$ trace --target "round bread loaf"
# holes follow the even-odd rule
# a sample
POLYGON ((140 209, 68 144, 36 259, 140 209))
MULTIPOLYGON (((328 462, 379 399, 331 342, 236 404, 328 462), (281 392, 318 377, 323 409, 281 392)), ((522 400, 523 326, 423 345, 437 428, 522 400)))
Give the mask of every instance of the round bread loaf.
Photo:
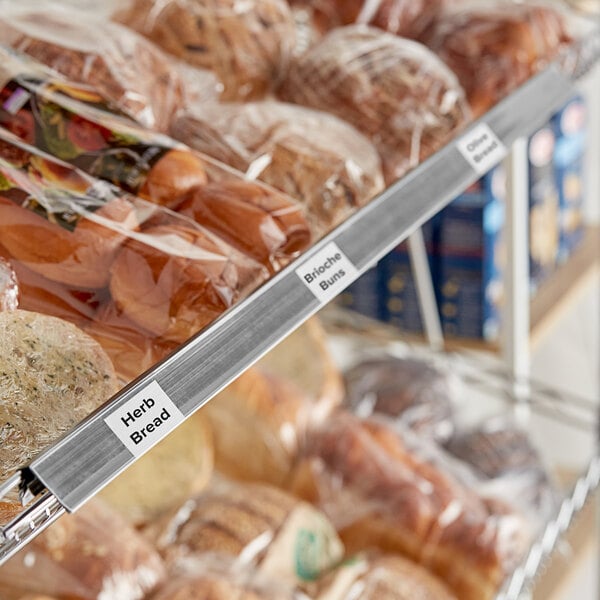
POLYGON ((217 395, 203 410, 210 420, 214 432, 217 468, 227 476, 242 480, 259 481, 280 485, 284 483, 297 456, 301 440, 305 433, 312 406, 311 400, 292 384, 280 377, 268 375, 257 369, 249 369, 217 395))
POLYGON ((213 452, 211 431, 205 416, 199 412, 190 417, 104 489, 99 495, 102 499, 131 523, 137 526, 147 524, 172 507, 179 505, 192 496, 202 491, 209 481, 213 467, 213 452))
POLYGON ((173 149, 166 153, 149 171, 145 181, 137 194, 141 197, 147 199, 151 202, 172 208, 178 204, 182 195, 197 187, 207 183, 207 175, 204 168, 204 163, 196 154, 187 150, 173 149))
POLYGON ((224 84, 223 99, 246 99, 264 96, 279 80, 285 71, 295 44, 295 29, 290 10, 285 0, 252 0, 241 2, 234 0, 177 0, 169 2, 158 0, 129 0, 115 18, 153 41, 171 54, 193 65, 214 71, 224 84))
POLYGON ((388 184, 398 179, 444 145, 468 121, 470 114, 464 93, 456 77, 438 57, 418 42, 401 38, 373 27, 354 25, 331 31, 316 45, 295 60, 291 67, 287 78, 280 88, 280 95, 285 100, 330 112, 352 124, 370 139, 378 150, 383 164, 385 178, 388 184))
POLYGON ((56 318, 21 310, 0 313, 0 441, 0 481, 4 481, 16 469, 22 466, 97 408, 118 390, 113 366, 101 347, 90 337, 73 325, 56 318))

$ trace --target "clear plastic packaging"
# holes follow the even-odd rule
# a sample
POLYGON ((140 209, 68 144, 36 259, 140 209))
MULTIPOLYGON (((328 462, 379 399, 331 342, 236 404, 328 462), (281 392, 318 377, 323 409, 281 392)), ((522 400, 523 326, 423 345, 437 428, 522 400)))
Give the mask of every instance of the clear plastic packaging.
POLYGON ((390 183, 401 177, 442 146, 469 120, 470 114, 464 92, 454 74, 429 50, 417 42, 400 38, 372 27, 356 25, 333 30, 323 40, 295 61, 286 80, 280 88, 280 94, 283 99, 330 112, 354 125, 374 143, 382 160, 386 182, 390 183))
POLYGON ((355 23, 372 25, 405 38, 418 39, 434 21, 443 4, 443 0, 291 0, 291 5, 297 10, 303 10, 308 12, 316 30, 320 32, 324 32, 334 28, 355 23))
POLYGON ((556 5, 537 3, 489 0, 485 2, 455 2, 442 13, 427 36, 426 43, 456 74, 465 90, 474 115, 480 116, 551 61, 571 40, 566 21, 556 5))
POLYGON ((180 71, 177 62, 141 36, 118 24, 89 15, 84 11, 57 5, 50 2, 4 2, 0 19, 0 36, 2 43, 27 54, 57 71, 73 82, 90 85, 125 114, 133 118, 145 127, 165 131, 176 112, 187 103, 218 96, 220 82, 205 72, 186 66, 180 71))
POLYGON ((71 598, 79 600, 141 600, 166 577, 164 566, 158 554, 143 537, 130 527, 115 513, 98 501, 92 501, 75 514, 64 516, 29 544, 0 568, 0 594, 4 600, 15 600, 26 594, 50 594, 59 598, 71 598))
POLYGON ((293 489, 303 497, 316 503, 334 521, 349 552, 354 552, 371 547, 378 547, 385 551, 401 553, 426 567, 443 579, 461 600, 485 600, 494 598, 506 575, 512 571, 527 550, 531 535, 524 517, 507 503, 497 498, 487 499, 470 489, 414 438, 378 419, 363 420, 341 412, 306 439, 306 457, 298 463, 293 489))
POLYGON ((18 307, 19 287, 15 271, 10 263, 1 256, 2 252, 0 251, 0 311, 14 310, 18 307))
MULTIPOLYGON (((190 219, 126 194, 107 183, 95 179, 24 144, 0 128, 0 242, 18 273, 34 272, 35 277, 23 278, 31 293, 41 290, 42 295, 34 300, 22 289, 22 307, 27 308, 35 301, 39 309, 49 314, 75 312, 74 321, 94 322, 97 314, 109 321, 112 335, 121 330, 124 343, 135 343, 140 336, 151 339, 153 347, 167 351, 186 340, 259 285, 269 276, 266 269, 190 219), (44 279, 54 283, 45 287, 44 279), (128 330, 128 321, 136 327, 128 330)), ((136 365, 116 365, 122 375, 137 369, 136 365)), ((107 353, 116 349, 107 344, 107 353)))
POLYGON ((291 587, 300 586, 317 579, 320 575, 339 563, 344 554, 344 548, 333 526, 320 511, 283 491, 266 485, 252 484, 243 485, 220 482, 214 489, 186 502, 177 510, 167 515, 148 528, 146 533, 154 542, 169 566, 188 559, 200 560, 204 557, 213 555, 226 561, 234 558, 236 566, 259 571, 261 575, 283 583, 291 587))
POLYGON ((511 495, 514 504, 527 514, 530 523, 537 523, 541 526, 553 517, 558 507, 556 489, 537 451, 533 445, 527 433, 516 424, 513 418, 497 416, 482 423, 476 427, 456 432, 448 442, 446 448, 450 454, 467 464, 481 481, 479 488, 480 492, 491 497, 505 493, 507 489, 515 490, 511 495))
POLYGON ((316 600, 397 600, 458 600, 446 587, 443 583, 427 570, 411 561, 397 555, 382 555, 371 553, 351 558, 332 572, 320 582, 315 596, 316 600))
POLYGON ((262 185, 244 179, 242 175, 168 137, 145 130, 131 122, 109 112, 101 97, 91 89, 66 82, 41 66, 0 50, 0 97, 4 103, 0 107, 0 124, 24 140, 96 177, 106 180, 133 194, 166 207, 177 208, 242 251, 274 270, 286 264, 310 244, 311 236, 302 208, 286 196, 262 185))
POLYGON ((384 415, 399 422, 412 431, 442 443, 449 440, 454 430, 453 408, 458 390, 458 386, 455 377, 430 362, 417 358, 384 356, 361 361, 345 372, 346 402, 353 412, 362 417, 368 417, 374 414, 384 415))
POLYGON ((295 43, 295 29, 290 10, 285 0, 185 0, 128 0, 121 3, 114 18, 145 36, 173 55, 195 66, 213 70, 224 84, 222 99, 227 100, 261 98, 277 84, 287 68, 295 43))
POLYGON ((174 123, 171 131, 174 136, 194 148, 246 173, 249 178, 261 180, 287 193, 305 206, 312 230, 319 237, 333 228, 383 190, 383 179, 379 157, 375 149, 367 139, 348 124, 329 114, 275 101, 270 100, 261 102, 204 105, 201 109, 184 112, 174 123))
POLYGON ((273 580, 262 576, 251 569, 244 568, 221 556, 216 557, 204 556, 199 559, 191 559, 180 565, 171 573, 168 581, 145 600, 309 600, 303 593, 279 581, 273 580))

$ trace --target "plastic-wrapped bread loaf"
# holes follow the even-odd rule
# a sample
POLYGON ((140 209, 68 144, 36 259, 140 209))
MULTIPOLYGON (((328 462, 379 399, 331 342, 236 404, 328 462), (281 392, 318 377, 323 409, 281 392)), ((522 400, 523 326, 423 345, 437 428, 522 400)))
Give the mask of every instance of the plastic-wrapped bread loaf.
POLYGON ((355 557, 330 573, 319 585, 316 600, 354 600, 358 598, 365 600, 458 600, 446 587, 442 582, 424 568, 398 555, 385 555, 371 554, 371 555, 355 557))
POLYGON ((144 600, 309 600, 304 594, 280 581, 262 576, 251 569, 241 568, 239 564, 221 556, 217 557, 206 556, 196 560, 191 560, 181 565, 170 574, 168 580, 153 594, 149 596, 144 600))
POLYGON ((118 24, 91 18, 82 11, 53 5, 18 4, 3 12, 0 18, 0 33, 3 43, 29 55, 59 72, 75 83, 89 84, 120 110, 146 127, 165 131, 174 115, 186 102, 217 96, 217 82, 202 72, 195 73, 191 67, 179 72, 176 62, 143 37, 118 24), (193 80, 188 90, 185 85, 184 78, 193 80))
POLYGON ((304 10, 308 12, 312 22, 317 31, 324 32, 333 28, 356 23, 363 24, 369 24, 406 38, 418 39, 434 21, 442 6, 444 0, 291 0, 291 5, 297 10, 304 10))
POLYGON ((512 571, 527 549, 529 536, 525 519, 516 511, 497 499, 486 501, 450 474, 441 469, 406 443, 407 437, 393 427, 375 420, 362 420, 341 412, 306 440, 306 457, 298 463, 293 489, 300 495, 322 507, 338 528, 349 553, 372 547, 402 554, 425 566, 445 581, 461 600, 487 600, 494 597, 506 575, 512 571))
POLYGON ((221 97, 226 100, 260 98, 276 85, 287 68, 295 43, 295 32, 293 19, 286 0, 248 0, 244 2, 232 0, 127 0, 114 18, 142 34, 173 55, 193 65, 214 71, 225 86, 221 97))
POLYGON ((73 86, 42 67, 0 50, 0 99, 0 124, 22 140, 39 148, 95 177, 108 181, 124 190, 159 205, 180 210, 243 252, 253 257, 275 272, 310 245, 311 234, 302 207, 287 196, 257 182, 247 181, 240 173, 165 136, 144 130, 140 126, 109 112, 111 107, 102 104, 102 98, 92 90, 73 86))
POLYGON ((64 516, 0 568, 0 597, 5 598, 19 598, 25 594, 51 594, 59 598, 83 600, 112 599, 141 600, 165 578, 165 568, 158 554, 142 536, 129 526, 115 513, 94 499, 75 514, 64 516))
POLYGON ((456 393, 458 383, 451 373, 435 366, 430 362, 416 358, 403 358, 387 356, 361 361, 345 372, 346 397, 345 401, 352 411, 362 417, 380 414, 397 421, 413 431, 442 443, 447 441, 454 431, 453 402, 458 398, 456 393))
POLYGON ((262 484, 233 484, 223 483, 186 502, 147 528, 146 535, 153 541, 169 565, 176 565, 188 559, 200 559, 209 555, 215 555, 221 560, 235 559, 237 563, 259 571, 263 575, 292 586, 301 585, 314 580, 334 566, 343 558, 344 548, 332 524, 319 510, 281 490, 262 484))
POLYGON ((427 45, 439 55, 456 74, 464 88, 475 116, 480 116, 555 57, 560 50, 571 41, 564 17, 554 6, 540 4, 490 0, 484 3, 457 2, 441 14, 426 39, 427 45))
POLYGON ((305 205, 313 233, 319 238, 384 189, 380 161, 376 151, 368 140, 348 124, 329 114, 275 101, 264 101, 244 104, 214 104, 183 112, 173 125, 172 134, 187 144, 244 172, 250 177, 259 179, 286 193, 305 205))
POLYGON ((455 76, 437 57, 421 44, 366 26, 349 26, 332 31, 310 50, 295 60, 287 78, 279 90, 283 99, 330 112, 354 125, 374 143, 382 159, 386 181, 393 182, 445 144, 470 117, 464 92, 455 76))
POLYGON ((16 469, 22 466, 110 398, 118 390, 113 366, 101 347, 93 339, 73 325, 57 318, 21 310, 0 312, 0 440, 0 481, 4 481, 16 469))

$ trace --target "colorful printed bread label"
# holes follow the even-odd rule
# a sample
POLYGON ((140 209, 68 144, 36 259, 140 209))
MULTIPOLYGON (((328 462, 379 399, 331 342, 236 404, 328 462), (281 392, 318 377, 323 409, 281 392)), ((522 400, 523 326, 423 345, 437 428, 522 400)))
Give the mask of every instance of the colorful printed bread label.
POLYGON ((488 125, 484 123, 480 123, 457 141, 457 147, 459 151, 465 159, 473 168, 478 175, 482 176, 499 163, 507 154, 507 149, 488 125))
POLYGON ((84 86, 73 86, 60 80, 42 81, 22 74, 10 80, 0 91, 0 125, 27 143, 33 145, 97 178, 108 181, 126 191, 137 194, 144 184, 152 167, 173 147, 173 142, 161 135, 150 133, 146 135, 117 114, 111 114, 113 107, 107 105, 99 95, 84 86))
POLYGON ((321 303, 326 303, 335 297, 351 283, 358 278, 359 274, 356 268, 335 243, 331 242, 310 258, 300 267, 296 271, 297 275, 321 303))
POLYGON ((159 442, 184 421, 185 417, 157 382, 153 381, 103 420, 107 425, 136 459, 141 456, 159 442))
POLYGON ((69 165, 52 159, 35 151, 0 129, 0 198, 6 199, 28 210, 69 231, 73 231, 81 219, 100 208, 116 197, 113 188, 106 182, 98 181, 84 175, 69 165))

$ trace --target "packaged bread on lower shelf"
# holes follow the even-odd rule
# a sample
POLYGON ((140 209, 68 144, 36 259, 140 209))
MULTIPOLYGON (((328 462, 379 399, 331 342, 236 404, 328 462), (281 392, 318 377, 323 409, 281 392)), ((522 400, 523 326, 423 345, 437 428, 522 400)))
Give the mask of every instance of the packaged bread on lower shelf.
POLYGON ((288 586, 283 582, 264 577, 254 571, 222 557, 203 556, 202 558, 187 561, 171 572, 168 580, 154 593, 148 596, 145 600, 309 600, 307 596, 297 589, 288 586))
POLYGON ((528 548, 532 533, 524 516, 502 499, 484 497, 469 487, 449 469, 442 468, 438 454, 405 431, 378 418, 362 420, 345 412, 338 412, 322 427, 311 432, 306 439, 304 455, 297 464, 291 487, 297 494, 321 507, 337 527, 349 553, 374 547, 392 553, 400 553, 421 564, 445 581, 461 600, 484 600, 493 598, 508 575, 516 566, 528 548))
POLYGON ((155 358, 184 342, 265 281, 270 276, 267 269, 191 219, 127 194, 105 182, 94 179, 70 166, 18 141, 0 128, 0 248, 24 283, 20 306, 69 318, 95 335, 115 360, 118 371, 126 381, 152 365, 147 363, 120 364, 122 359, 155 358), (140 348, 138 353, 130 352, 130 345, 140 348))
POLYGON ((442 581, 422 567, 411 561, 398 555, 390 554, 386 555, 374 552, 348 558, 344 563, 324 577, 316 588, 314 596, 316 600, 384 600, 460 600, 453 595, 442 581))
POLYGON ((115 113, 116 106, 92 88, 72 83, 25 57, 0 49, 0 99, 0 124, 22 140, 93 176, 111 183, 145 200, 179 211, 274 271, 284 266, 310 245, 312 235, 302 207, 284 194, 248 178, 204 154, 194 151, 170 138, 144 129, 133 122, 115 113))
POLYGON ((19 600, 27 594, 49 594, 60 600, 98 600, 102 598, 117 600, 141 600, 161 582, 165 579, 167 573, 160 556, 144 538, 99 501, 93 500, 74 515, 66 515, 41 534, 0 568, 0 596, 5 600, 19 600))
POLYGON ((183 562, 214 556, 225 561, 233 558, 238 565, 257 571, 263 576, 292 587, 301 588, 316 580, 320 575, 339 564, 344 555, 344 547, 330 521, 316 508, 277 488, 263 484, 241 484, 218 480, 201 495, 191 498, 146 527, 144 533, 156 546, 171 570, 183 562))
POLYGON ((326 345, 323 329, 316 319, 311 319, 258 362, 257 366, 244 373, 203 408, 202 413, 206 415, 213 428, 217 469, 226 475, 239 480, 264 482, 282 486, 289 478, 290 471, 297 458, 308 428, 321 424, 342 401, 343 391, 341 376, 326 345))

